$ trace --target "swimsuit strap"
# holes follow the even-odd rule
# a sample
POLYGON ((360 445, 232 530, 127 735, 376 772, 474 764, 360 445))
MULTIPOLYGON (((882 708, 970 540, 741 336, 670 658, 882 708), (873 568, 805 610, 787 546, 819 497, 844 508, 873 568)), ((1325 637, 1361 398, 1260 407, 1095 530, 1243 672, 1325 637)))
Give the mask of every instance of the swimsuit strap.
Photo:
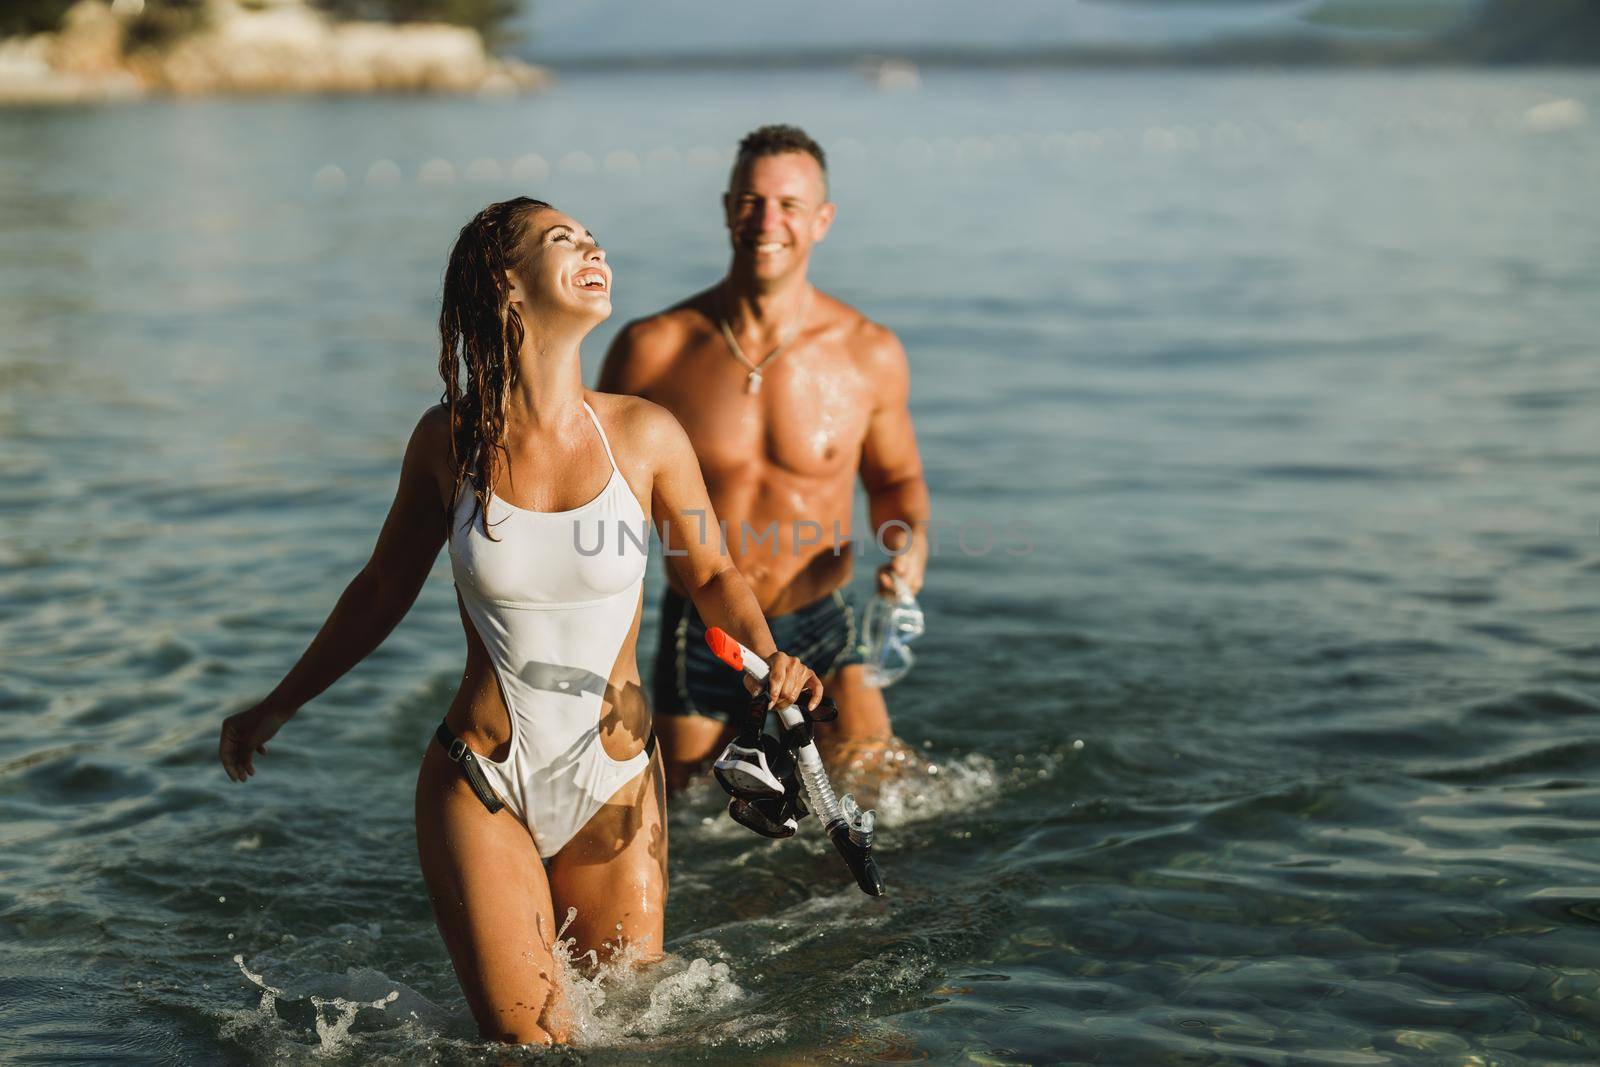
POLYGON ((620 474, 620 470, 617 464, 606 434, 596 414, 585 400, 583 406, 599 434, 606 452, 613 471, 620 474))

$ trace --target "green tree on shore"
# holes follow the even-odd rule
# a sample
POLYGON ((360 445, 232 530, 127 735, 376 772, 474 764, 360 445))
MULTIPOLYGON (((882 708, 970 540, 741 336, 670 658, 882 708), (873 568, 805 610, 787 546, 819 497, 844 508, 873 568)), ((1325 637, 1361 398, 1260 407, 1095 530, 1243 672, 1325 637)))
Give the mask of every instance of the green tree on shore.
POLYGON ((70 0, 12 0, 0 9, 0 35, 24 34, 50 31, 58 28, 62 16, 70 5, 70 0))
POLYGON ((507 25, 523 6, 520 0, 310 0, 314 5, 341 19, 363 19, 396 22, 440 22, 469 27, 479 32, 491 50, 496 50, 509 42, 507 25))

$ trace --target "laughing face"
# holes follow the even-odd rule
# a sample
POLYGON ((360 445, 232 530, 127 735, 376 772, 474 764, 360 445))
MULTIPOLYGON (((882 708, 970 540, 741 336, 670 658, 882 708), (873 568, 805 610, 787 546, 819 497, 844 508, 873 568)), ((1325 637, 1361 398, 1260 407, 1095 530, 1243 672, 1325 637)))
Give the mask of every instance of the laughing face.
POLYGON ((511 279, 511 302, 518 303, 535 322, 555 317, 574 317, 593 325, 607 318, 611 311, 612 272, 606 262, 605 253, 592 234, 570 216, 554 209, 541 210, 530 220, 523 258, 517 269, 508 272, 511 279))
POLYGON ((788 152, 749 159, 736 167, 724 198, 725 216, 733 251, 733 270, 766 283, 804 271, 812 246, 823 239, 834 217, 835 205, 828 201, 824 172, 814 157, 805 152, 788 152))

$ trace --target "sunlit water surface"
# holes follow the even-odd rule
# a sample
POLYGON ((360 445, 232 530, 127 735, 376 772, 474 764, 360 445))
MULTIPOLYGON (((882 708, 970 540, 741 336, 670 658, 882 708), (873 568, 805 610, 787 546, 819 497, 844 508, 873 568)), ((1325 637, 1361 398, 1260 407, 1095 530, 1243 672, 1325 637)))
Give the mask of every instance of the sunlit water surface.
POLYGON ((500 1062, 475 1033, 429 913, 413 852, 415 766, 457 680, 464 647, 444 565, 389 643, 286 729, 248 787, 228 784, 215 761, 217 722, 266 690, 292 662, 372 545, 411 425, 438 392, 432 365, 439 276, 454 232, 485 201, 527 191, 572 210, 603 238, 617 273, 616 315, 585 350, 591 374, 617 325, 714 281, 725 258, 716 202, 732 141, 758 122, 798 120, 832 148, 839 222, 816 259, 816 280, 900 332, 914 362, 914 411, 942 531, 925 598, 929 624, 916 669, 891 695, 897 728, 927 762, 879 799, 886 900, 861 896, 816 834, 771 845, 726 821, 713 788, 673 809, 667 966, 580 990, 580 1047, 552 1055, 590 1063, 864 1061, 1315 1064, 1592 1062, 1600 1057, 1600 600, 1598 384, 1600 77, 1572 72, 928 74, 918 93, 878 93, 855 74, 570 77, 550 95, 509 101, 383 99, 183 102, 0 114, 0 648, 0 1057, 12 1062, 500 1062))

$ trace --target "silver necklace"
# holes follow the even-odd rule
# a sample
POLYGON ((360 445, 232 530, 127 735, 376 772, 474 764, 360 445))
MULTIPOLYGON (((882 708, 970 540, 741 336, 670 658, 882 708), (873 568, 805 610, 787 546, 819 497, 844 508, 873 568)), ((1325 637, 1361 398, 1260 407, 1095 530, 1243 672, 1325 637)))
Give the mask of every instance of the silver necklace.
POLYGON ((719 300, 722 305, 722 314, 718 321, 721 331, 730 351, 748 370, 747 382, 745 391, 747 395, 759 395, 763 377, 763 369, 773 363, 783 354, 799 335, 808 313, 813 289, 808 283, 799 313, 794 323, 777 345, 759 364, 750 361, 742 351, 732 331, 726 312, 726 298, 719 300))

